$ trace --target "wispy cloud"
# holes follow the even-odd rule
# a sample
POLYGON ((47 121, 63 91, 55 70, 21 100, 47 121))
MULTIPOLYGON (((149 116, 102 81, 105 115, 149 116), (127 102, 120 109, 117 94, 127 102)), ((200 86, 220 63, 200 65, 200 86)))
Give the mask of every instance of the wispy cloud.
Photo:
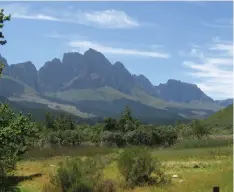
POLYGON ((36 9, 28 4, 18 3, 12 3, 10 4, 2 4, 1 6, 9 13, 11 13, 13 18, 26 19, 38 20, 53 21, 62 22, 66 22, 85 25, 90 26, 96 26, 106 28, 130 28, 139 27, 140 23, 135 19, 128 15, 123 11, 111 9, 112 10, 92 11, 83 11, 75 9, 72 7, 64 8, 63 10, 49 9, 36 9))
POLYGON ((195 82, 201 89, 211 96, 218 98, 222 98, 233 97, 232 93, 233 87, 233 45, 231 41, 222 41, 217 39, 205 50, 201 50, 193 48, 189 55, 193 56, 188 60, 184 61, 184 66, 190 69, 190 72, 187 73, 198 80, 195 82), (198 60, 194 61, 194 58, 198 60))
POLYGON ((45 36, 45 37, 54 39, 58 39, 62 40, 71 41, 75 39, 80 39, 80 40, 82 39, 83 40, 87 38, 86 36, 79 34, 75 33, 63 34, 56 32, 58 31, 53 31, 53 32, 46 35, 45 36))
POLYGON ((228 28, 232 28, 233 26, 233 20, 231 19, 219 19, 214 21, 210 23, 203 22, 204 26, 214 28, 224 28, 224 29, 228 28))
POLYGON ((107 10, 103 11, 89 12, 83 14, 85 19, 89 22, 92 22, 97 24, 101 26, 107 26, 113 28, 123 28, 134 27, 138 27, 139 25, 139 23, 135 20, 122 11, 112 10, 107 10))
POLYGON ((104 45, 89 41, 71 41, 70 40, 69 45, 72 49, 78 48, 76 49, 82 50, 86 50, 90 48, 94 49, 103 53, 107 53, 119 55, 130 55, 148 57, 159 58, 166 59, 170 57, 170 55, 166 53, 161 52, 140 50, 134 49, 118 48, 104 45))

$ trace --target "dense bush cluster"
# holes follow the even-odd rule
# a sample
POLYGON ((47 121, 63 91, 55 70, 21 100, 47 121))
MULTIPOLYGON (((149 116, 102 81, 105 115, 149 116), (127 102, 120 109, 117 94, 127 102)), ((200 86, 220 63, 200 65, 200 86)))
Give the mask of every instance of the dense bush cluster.
POLYGON ((117 162, 120 173, 121 173, 125 180, 127 185, 128 186, 132 187, 137 186, 144 184, 153 184, 166 183, 170 181, 170 179, 162 172, 160 162, 155 159, 147 149, 148 148, 130 148, 125 150, 121 153, 119 158, 117 162), (155 177, 153 178, 152 176, 153 172, 155 177))
POLYGON ((96 187, 98 186, 102 176, 101 169, 101 163, 94 159, 90 158, 84 159, 84 160, 77 158, 75 159, 68 159, 60 164, 56 174, 52 179, 49 185, 46 185, 43 191, 46 192, 50 192, 54 191, 61 192, 77 192, 75 191, 84 192, 93 192, 96 187))
MULTIPOLYGON (((63 162, 59 165, 56 173, 52 177, 49 183, 44 186, 43 192, 77 192, 75 191, 84 192, 116 192, 117 190, 117 183, 111 180, 105 180, 103 173, 103 168, 109 164, 102 160, 106 157, 97 156, 99 157, 87 158, 83 159, 79 158, 70 158, 63 162)), ((116 160, 118 169, 124 180, 120 183, 124 184, 118 187, 123 188, 133 188, 137 186, 146 185, 164 184, 170 182, 170 178, 165 174, 161 168, 160 162, 153 157, 150 152, 147 148, 137 147, 132 148, 127 148, 122 151, 115 160, 116 160)), ((110 160, 113 161, 114 159, 110 160)))
POLYGON ((94 145, 98 146, 102 145, 107 146, 112 146, 123 147, 127 145, 133 145, 162 146, 170 146, 176 142, 178 136, 176 128, 172 126, 164 126, 144 125, 140 123, 137 119, 133 118, 130 108, 126 108, 119 119, 108 118, 103 121, 105 122, 90 126, 92 125, 82 124, 76 125, 73 121, 69 116, 61 115, 57 117, 52 117, 50 113, 46 113, 44 130, 41 136, 42 143, 46 143, 52 146, 78 146, 84 144, 94 145))

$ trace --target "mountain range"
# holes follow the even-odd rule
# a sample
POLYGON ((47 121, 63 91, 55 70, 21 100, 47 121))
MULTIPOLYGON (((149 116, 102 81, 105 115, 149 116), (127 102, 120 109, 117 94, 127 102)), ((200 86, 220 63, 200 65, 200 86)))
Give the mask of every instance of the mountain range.
POLYGON ((55 58, 46 62, 38 71, 32 62, 28 61, 23 63, 13 64, 10 65, 4 57, 0 55, 0 61, 5 64, 2 77, 0 80, 0 96, 4 96, 13 102, 36 103, 42 104, 55 110, 62 110, 83 118, 95 117, 118 116, 125 106, 131 107, 134 114, 143 121, 151 123, 165 121, 169 122, 177 120, 185 120, 193 118, 203 118, 233 103, 232 99, 216 101, 204 93, 197 85, 183 82, 177 80, 169 79, 166 83, 155 86, 143 75, 135 75, 130 73, 120 61, 113 64, 101 53, 93 49, 89 49, 83 54, 75 52, 64 53, 62 59, 55 58))

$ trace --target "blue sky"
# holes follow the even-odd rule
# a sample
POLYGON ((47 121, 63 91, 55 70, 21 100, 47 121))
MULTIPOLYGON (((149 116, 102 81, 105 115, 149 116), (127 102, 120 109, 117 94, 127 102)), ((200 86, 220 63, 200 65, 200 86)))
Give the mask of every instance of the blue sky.
POLYGON ((35 64, 38 69, 47 61, 56 57, 61 59, 64 52, 77 51, 82 53, 91 47, 101 52, 113 63, 120 60, 130 72, 134 74, 144 74, 155 86, 160 83, 164 83, 169 79, 175 79, 196 84, 207 94, 216 99, 220 99, 232 97, 233 71, 233 62, 232 21, 233 7, 232 2, 139 2, 11 2, 7 2, 0 2, 0 7, 4 8, 6 13, 12 13, 12 20, 5 25, 4 30, 4 34, 8 42, 5 46, 1 46, 0 53, 7 59, 9 64, 13 64, 30 60, 35 64))

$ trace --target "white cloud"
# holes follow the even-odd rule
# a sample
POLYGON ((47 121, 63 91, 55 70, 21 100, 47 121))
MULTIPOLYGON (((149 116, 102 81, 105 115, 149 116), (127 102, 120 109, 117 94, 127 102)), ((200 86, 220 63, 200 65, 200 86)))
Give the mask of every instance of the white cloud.
POLYGON ((94 49, 103 53, 107 53, 121 55, 129 55, 140 56, 157 58, 161 58, 166 59, 170 57, 170 55, 166 53, 159 52, 153 51, 144 51, 135 49, 117 48, 96 43, 89 41, 71 41, 70 43, 69 41, 69 46, 74 49, 78 48, 83 51, 88 49, 90 48, 94 49))
POLYGON ((75 9, 72 7, 65 8, 61 10, 51 9, 47 8, 42 9, 34 8, 28 4, 18 3, 13 3, 9 4, 4 4, 0 6, 5 9, 7 13, 11 13, 13 18, 26 19, 41 20, 52 21, 63 22, 67 22, 85 25, 90 26, 96 26, 108 28, 128 28, 139 27, 140 25, 138 21, 132 18, 123 11, 116 10, 110 9, 112 10, 92 11, 84 12, 80 10, 75 9))
POLYGON ((123 28, 134 27, 138 27, 139 25, 139 23, 128 16, 125 12, 121 11, 111 10, 107 10, 103 11, 99 11, 88 13, 84 13, 85 18, 90 22, 92 22, 96 23, 100 25, 106 25, 112 28, 123 28))
POLYGON ((191 52, 193 57, 197 57, 198 61, 188 60, 190 61, 184 61, 184 66, 190 69, 192 71, 187 73, 198 80, 196 83, 201 89, 209 95, 214 97, 221 98, 226 98, 233 97, 232 91, 233 89, 233 47, 232 42, 228 41, 222 41, 216 38, 211 46, 207 50, 203 51, 193 48, 191 52))
POLYGON ((47 35, 45 36, 49 38, 60 39, 67 39, 67 37, 58 33, 58 32, 55 31, 47 35))
POLYGON ((212 22, 213 23, 208 23, 204 22, 204 24, 203 22, 204 26, 215 28, 224 28, 224 29, 228 28, 232 28, 233 26, 233 20, 231 19, 218 19, 212 22))
POLYGON ((71 41, 75 39, 79 39, 82 40, 87 38, 87 37, 76 33, 62 34, 58 33, 57 31, 53 31, 53 32, 46 35, 44 35, 48 38, 58 39, 67 41, 71 41))

